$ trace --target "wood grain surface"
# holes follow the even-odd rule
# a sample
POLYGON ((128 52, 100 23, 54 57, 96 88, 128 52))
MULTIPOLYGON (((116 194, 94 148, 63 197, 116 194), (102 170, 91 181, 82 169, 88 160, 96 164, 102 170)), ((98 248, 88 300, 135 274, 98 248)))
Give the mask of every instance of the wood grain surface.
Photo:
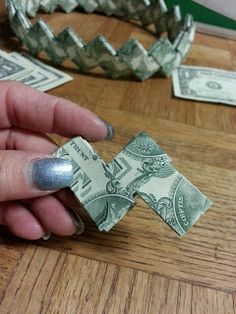
MULTIPOLYGON (((51 94, 67 98, 95 112, 114 126, 116 133, 114 140, 95 143, 94 146, 106 162, 112 159, 133 135, 143 131, 149 132, 172 158, 177 168, 214 201, 214 205, 183 238, 179 238, 141 199, 137 199, 137 205, 110 233, 100 233, 86 215, 81 211, 86 223, 86 230, 83 235, 64 238, 53 236, 50 241, 27 242, 13 237, 4 228, 0 228, 0 314, 30 313, 107 314, 125 313, 136 314, 173 314, 215 314, 236 313, 236 112, 236 108, 222 105, 196 102, 179 99, 173 96, 171 79, 153 78, 142 83, 130 79, 113 81, 105 78, 100 71, 88 76, 79 74, 69 62, 60 68, 75 77, 73 82, 51 91, 51 94)), ((154 39, 153 33, 142 30, 138 25, 99 15, 88 15, 77 12, 68 15, 59 12, 52 15, 41 15, 57 32, 67 25, 72 25, 85 40, 90 40, 100 33, 106 36, 117 47, 130 38, 138 38, 147 47, 154 39)), ((214 67, 236 71, 236 42, 198 34, 186 64, 214 67)), ((14 37, 6 20, 3 3, 0 7, 0 48, 9 51, 23 49, 14 37)), ((65 139, 54 137, 58 144, 62 144, 65 139)))

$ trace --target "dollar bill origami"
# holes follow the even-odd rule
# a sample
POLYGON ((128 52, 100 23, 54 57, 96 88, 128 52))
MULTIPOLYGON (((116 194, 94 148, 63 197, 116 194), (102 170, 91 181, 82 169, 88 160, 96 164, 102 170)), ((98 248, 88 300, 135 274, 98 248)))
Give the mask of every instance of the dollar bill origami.
POLYGON ((170 76, 173 70, 179 66, 186 58, 194 40, 195 32, 195 25, 193 21, 193 17, 189 14, 182 18, 179 6, 175 6, 168 10, 163 0, 49 0, 6 0, 7 9, 10 23, 13 30, 22 43, 27 47, 30 53, 37 56, 42 50, 54 64, 60 64, 69 59, 78 67, 80 71, 87 73, 98 67, 102 69, 106 75, 112 78, 117 78, 132 75, 142 81, 145 80, 158 73, 165 76, 170 76), (122 48, 116 49, 112 45, 104 36, 100 35, 88 43, 82 40, 71 27, 65 28, 61 33, 57 34, 41 19, 37 20, 33 26, 28 17, 34 17, 40 9, 48 13, 54 12, 58 7, 66 12, 70 12, 78 7, 82 8, 85 12, 90 13, 98 11, 110 16, 112 15, 124 18, 126 20, 136 20, 145 28, 151 25, 155 25, 155 35, 157 39, 152 46, 147 49, 136 39, 132 39, 123 44, 122 48))
POLYGON ((100 231, 108 231, 118 223, 135 205, 135 196, 138 195, 179 235, 184 235, 190 228, 207 210, 213 203, 193 185, 180 173, 175 169, 170 158, 152 138, 147 133, 142 133, 132 139, 112 161, 106 165, 96 151, 91 147, 89 143, 80 137, 75 138, 68 142, 53 155, 57 157, 69 159, 72 161, 74 172, 74 179, 73 183, 70 187, 97 226, 100 231))

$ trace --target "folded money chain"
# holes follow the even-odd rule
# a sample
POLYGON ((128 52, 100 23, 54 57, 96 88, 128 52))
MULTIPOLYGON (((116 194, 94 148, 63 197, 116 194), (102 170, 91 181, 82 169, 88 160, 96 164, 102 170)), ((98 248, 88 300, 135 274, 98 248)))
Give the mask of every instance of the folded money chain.
POLYGON ((74 172, 74 180, 71 189, 94 221, 100 231, 108 231, 118 223, 128 212, 135 204, 135 196, 138 195, 179 235, 184 235, 190 228, 207 210, 212 204, 212 202, 175 169, 169 157, 154 140, 145 133, 141 133, 130 141, 130 142, 107 166, 102 160, 88 142, 79 137, 73 139, 60 148, 54 155, 59 158, 66 158, 72 161, 74 172))
POLYGON ((133 75, 142 81, 149 78, 155 74, 160 73, 165 76, 170 76, 173 70, 181 64, 185 59, 190 49, 194 39, 195 33, 195 27, 192 16, 188 14, 182 19, 179 6, 174 6, 172 9, 168 10, 163 0, 60 0, 6 0, 9 20, 13 30, 18 37, 33 55, 38 55, 42 50, 54 64, 62 64, 65 60, 69 59, 77 65, 80 71, 88 73, 97 67, 101 68, 107 76, 114 78, 124 77, 128 75, 133 75), (58 7, 66 12, 70 12, 78 7, 82 7, 88 13, 99 11, 109 16, 113 15, 127 19, 136 19, 145 27, 154 23, 158 39, 149 49, 145 49, 139 41, 135 39, 128 40, 120 49, 115 49, 106 38, 100 35, 89 43, 85 43, 75 32, 70 26, 66 28, 57 36, 43 20, 37 20, 33 26, 27 16, 35 16, 39 9, 52 14, 58 7), (167 37, 159 36, 166 33, 167 37))

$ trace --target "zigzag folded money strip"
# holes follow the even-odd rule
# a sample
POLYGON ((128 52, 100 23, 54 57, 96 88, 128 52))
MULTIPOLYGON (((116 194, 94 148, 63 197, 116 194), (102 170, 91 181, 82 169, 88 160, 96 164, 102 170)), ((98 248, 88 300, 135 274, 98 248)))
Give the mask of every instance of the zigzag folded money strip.
POLYGON ((42 50, 54 64, 62 64, 65 60, 69 59, 77 65, 80 71, 88 73, 97 67, 101 68, 107 76, 114 78, 123 77, 129 75, 133 75, 142 81, 149 78, 158 72, 165 76, 170 76, 173 70, 179 66, 185 59, 190 49, 194 39, 195 33, 195 27, 192 16, 188 14, 182 19, 179 6, 174 6, 169 12, 166 6, 164 0, 122 0, 115 1, 109 0, 59 0, 55 1, 47 0, 6 0, 9 19, 13 30, 18 37, 33 55, 38 55, 42 50), (119 49, 115 49, 104 36, 97 37, 89 43, 85 43, 70 27, 65 28, 60 34, 56 35, 43 20, 37 20, 33 26, 27 16, 35 16, 39 9, 51 13, 60 8, 66 12, 70 12, 78 7, 82 7, 88 13, 99 11, 109 16, 112 15, 123 17, 127 20, 132 19, 136 19, 145 27, 154 23, 158 39, 149 49, 145 49, 138 40, 132 39, 127 42, 119 49), (167 33, 167 37, 160 37, 162 33, 167 33))
POLYGON ((74 168, 74 181, 70 188, 74 193, 91 217, 100 231, 108 231, 118 223, 128 212, 135 204, 135 196, 138 195, 179 235, 184 235, 190 228, 207 210, 212 204, 212 202, 175 169, 169 157, 149 135, 145 133, 141 133, 130 141, 130 142, 107 166, 102 160, 94 149, 83 139, 79 137, 73 139, 60 148, 54 155, 59 158, 67 158, 71 160, 74 168))

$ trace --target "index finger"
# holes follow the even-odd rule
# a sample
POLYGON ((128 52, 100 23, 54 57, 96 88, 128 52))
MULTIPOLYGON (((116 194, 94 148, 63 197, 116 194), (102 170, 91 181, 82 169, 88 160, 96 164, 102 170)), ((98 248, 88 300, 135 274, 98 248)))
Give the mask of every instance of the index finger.
POLYGON ((103 121, 94 114, 88 110, 67 100, 46 94, 35 90, 17 82, 9 81, 2 81, 0 84, 0 128, 8 128, 12 126, 44 133, 56 133, 63 136, 70 137, 80 135, 89 140, 100 140, 112 136, 113 130, 111 126, 103 121))

